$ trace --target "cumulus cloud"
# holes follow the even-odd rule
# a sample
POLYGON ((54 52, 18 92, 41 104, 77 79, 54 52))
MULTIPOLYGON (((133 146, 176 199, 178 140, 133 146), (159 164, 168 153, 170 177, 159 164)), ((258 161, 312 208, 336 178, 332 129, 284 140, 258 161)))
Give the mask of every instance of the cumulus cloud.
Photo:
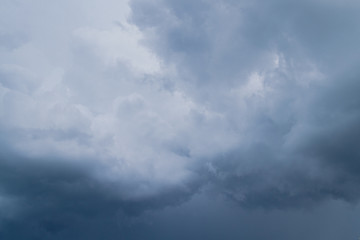
MULTIPOLYGON (((17 226, 36 230, 32 236, 45 239, 56 238, 63 234, 75 234, 76 230, 66 231, 73 222, 80 229, 106 221, 110 232, 122 222, 145 211, 177 205, 204 191, 212 196, 224 196, 244 208, 255 209, 259 208, 284 210, 315 206, 327 200, 336 199, 357 202, 359 198, 359 120, 358 73, 360 32, 357 28, 359 4, 355 1, 266 1, 173 1, 113 0, 67 1, 53 3, 37 0, 33 2, 0 0, 0 130, 1 158, 0 211, 7 212, 0 221, 8 222, 4 236, 11 236, 17 226), (31 218, 37 219, 33 225, 25 223, 31 218)), ((92 240, 91 231, 82 236, 92 240)))
POLYGON ((212 156, 208 170, 210 177, 220 184, 219 190, 246 205, 275 207, 296 206, 330 198, 341 198, 354 201, 358 198, 356 165, 358 152, 357 140, 359 135, 356 129, 359 116, 357 112, 359 100, 356 96, 357 82, 357 71, 354 62, 358 62, 356 43, 360 35, 353 27, 358 18, 355 12, 359 5, 352 0, 345 3, 317 1, 292 2, 284 1, 274 1, 263 3, 256 1, 223 1, 219 2, 205 1, 156 1, 152 3, 139 0, 132 2, 133 15, 132 19, 146 34, 149 44, 160 56, 178 67, 179 79, 176 84, 185 89, 197 104, 203 104, 224 117, 238 140, 237 144, 224 154, 212 156))
MULTIPOLYGON (((196 121, 192 115, 191 111, 204 111, 196 106, 180 91, 171 92, 164 90, 162 63, 152 52, 141 44, 142 34, 135 25, 129 24, 126 20, 130 10, 126 2, 109 2, 110 9, 95 1, 88 4, 63 2, 56 7, 39 1, 31 4, 3 2, 7 11, 21 18, 10 22, 10 26, 3 30, 5 36, 13 34, 26 37, 15 47, 4 47, 1 69, 1 124, 8 137, 4 137, 14 151, 25 156, 37 158, 49 158, 50 162, 56 156, 73 161, 84 161, 95 158, 107 166, 108 171, 103 178, 120 178, 119 181, 144 181, 148 189, 134 191, 134 195, 155 191, 158 185, 177 183, 189 174, 185 167, 189 159, 175 152, 183 146, 177 146, 176 137, 182 127, 186 132, 195 127, 196 121), (30 13, 20 15, 25 9, 29 9, 30 13)), ((217 118, 209 113, 209 118, 217 118)))

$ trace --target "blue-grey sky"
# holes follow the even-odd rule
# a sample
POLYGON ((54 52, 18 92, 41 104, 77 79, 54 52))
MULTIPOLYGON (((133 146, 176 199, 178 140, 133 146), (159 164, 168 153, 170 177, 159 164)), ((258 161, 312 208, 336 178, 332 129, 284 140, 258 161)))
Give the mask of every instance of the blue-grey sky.
POLYGON ((360 235, 360 94, 360 14, 360 2, 353 0, 238 0, 102 0, 50 1, 0 0, 0 239, 61 240, 86 239, 125 240, 156 239, 238 239, 319 240, 358 239, 360 235))

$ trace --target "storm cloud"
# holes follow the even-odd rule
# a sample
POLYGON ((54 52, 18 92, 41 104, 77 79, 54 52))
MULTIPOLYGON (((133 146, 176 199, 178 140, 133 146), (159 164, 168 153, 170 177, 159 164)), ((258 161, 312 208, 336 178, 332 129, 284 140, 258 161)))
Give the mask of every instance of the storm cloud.
POLYGON ((300 1, 276 0, 266 1, 198 0, 64 1, 51 3, 40 0, 30 2, 0 0, 0 239, 182 239, 186 238, 223 239, 274 239, 350 239, 359 237, 359 226, 354 222, 359 216, 358 202, 360 198, 360 113, 359 80, 360 4, 355 1, 300 1))

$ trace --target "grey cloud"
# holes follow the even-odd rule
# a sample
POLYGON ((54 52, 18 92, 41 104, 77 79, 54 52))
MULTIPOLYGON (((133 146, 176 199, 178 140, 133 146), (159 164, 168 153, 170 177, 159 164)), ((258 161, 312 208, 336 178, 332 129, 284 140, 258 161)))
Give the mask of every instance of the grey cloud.
POLYGON ((311 205, 330 198, 339 198, 357 202, 359 196, 356 186, 358 182, 358 116, 358 98, 356 92, 358 88, 357 71, 355 66, 358 61, 356 46, 360 35, 356 29, 355 24, 359 19, 356 13, 359 6, 355 1, 340 2, 310 1, 297 2, 289 1, 254 2, 244 1, 237 2, 225 1, 220 2, 202 1, 193 2, 159 1, 152 3, 141 1, 132 1, 133 13, 132 20, 145 31, 149 31, 147 43, 157 50, 158 54, 178 66, 180 77, 177 86, 182 87, 184 81, 190 95, 199 102, 206 103, 207 107, 223 114, 234 131, 238 131, 238 138, 245 136, 244 144, 240 144, 233 150, 213 162, 217 174, 205 173, 210 175, 218 189, 245 206, 281 207, 311 205), (255 71, 263 77, 263 87, 272 91, 261 96, 253 95, 245 100, 248 108, 244 111, 229 93, 239 86, 244 86, 249 79, 249 75, 255 71), (275 67, 271 66, 274 52, 278 57, 279 66, 275 67), (239 128, 241 120, 246 125, 245 130, 239 128))
POLYGON ((22 44, 26 42, 26 37, 25 37, 20 34, 0 34, 0 46, 3 47, 10 49, 14 49, 22 45, 22 44))
POLYGON ((349 212, 342 201, 356 204, 359 199, 359 117, 358 45, 360 35, 357 29, 359 4, 355 1, 231 1, 152 1, 134 0, 130 2, 109 0, 105 3, 93 0, 88 3, 64 1, 53 5, 39 1, 32 3, 2 1, 0 43, 0 147, 0 211, 5 212, 0 219, 0 238, 9 239, 145 239, 173 239, 188 238, 229 239, 264 239, 266 234, 279 239, 338 239, 358 234, 353 223, 348 233, 343 224, 337 234, 324 230, 326 223, 334 227, 338 222, 327 219, 324 208, 345 219, 349 212), (307 223, 313 216, 321 222, 322 229, 312 229, 307 223), (258 223, 267 231, 248 230, 258 223), (291 230, 279 229, 274 222, 287 225, 291 230), (304 236, 298 232, 310 229, 304 236), (300 211, 310 211, 303 216, 300 211))
POLYGON ((89 173, 103 167, 96 163, 83 165, 84 164, 60 164, 54 159, 48 159, 35 163, 28 159, 24 159, 8 152, 1 155, 1 196, 7 196, 9 200, 8 209, 0 209, 3 213, 0 224, 0 236, 4 239, 20 239, 24 238, 35 239, 60 239, 65 237, 69 239, 85 238, 90 239, 97 239, 101 236, 107 239, 117 239, 121 237, 126 238, 127 234, 132 233, 138 221, 140 225, 142 221, 138 216, 146 211, 161 209, 165 206, 175 206, 187 201, 198 186, 193 184, 168 191, 153 197, 134 200, 128 199, 121 194, 123 186, 115 182, 107 182, 96 180, 89 173))

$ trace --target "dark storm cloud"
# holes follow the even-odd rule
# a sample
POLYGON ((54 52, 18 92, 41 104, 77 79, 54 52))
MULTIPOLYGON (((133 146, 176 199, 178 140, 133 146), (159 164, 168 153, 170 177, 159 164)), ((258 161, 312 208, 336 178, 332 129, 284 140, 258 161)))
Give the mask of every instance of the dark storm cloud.
MULTIPOLYGON (((132 0, 129 7, 127 1, 91 1, 87 4, 69 1, 53 4, 35 1, 31 4, 0 0, 0 69, 0 239, 7 239, 236 239, 261 239, 267 238, 288 239, 341 239, 356 237, 358 226, 352 223, 349 228, 338 223, 350 213, 342 201, 357 203, 360 197, 360 146, 359 47, 360 33, 358 27, 360 5, 355 1, 300 1, 190 1, 132 0), (319 230, 310 227, 321 222, 319 230), (339 231, 335 233, 335 225, 341 225, 339 231), (327 223, 332 230, 325 230, 327 223)), ((357 207, 351 219, 357 219, 359 211, 357 207)))
POLYGON ((165 206, 175 206, 187 201, 197 187, 196 184, 180 187, 178 189, 166 191, 155 196, 141 199, 128 199, 120 194, 122 186, 117 183, 111 182, 106 183, 95 179, 88 174, 93 171, 98 171, 102 167, 95 163, 86 166, 73 164, 59 164, 45 160, 35 163, 28 159, 24 159, 8 152, 2 152, 0 170, 1 196, 9 199, 13 205, 4 209, 0 206, 1 215, 0 222, 0 238, 5 239, 76 239, 80 238, 93 239, 103 238, 108 239, 126 239, 128 234, 136 231, 136 224, 142 224, 142 220, 137 217, 145 211, 161 209, 165 206))
POLYGON ((359 182, 359 108, 360 99, 357 93, 359 88, 358 71, 356 66, 359 62, 357 45, 360 35, 355 23, 360 21, 357 12, 360 5, 354 1, 347 1, 343 3, 336 1, 273 1, 269 2, 249 1, 234 2, 230 1, 215 2, 209 1, 157 1, 151 3, 138 0, 132 2, 133 20, 136 24, 152 34, 148 34, 149 43, 161 56, 177 65, 184 81, 196 86, 192 93, 199 102, 206 102, 208 107, 223 113, 230 122, 243 121, 245 115, 250 119, 246 130, 240 134, 246 134, 246 144, 240 145, 234 150, 214 161, 210 168, 210 178, 220 190, 244 206, 253 207, 270 207, 282 208, 312 205, 327 198, 344 199, 352 202, 357 201, 360 195, 357 186, 359 182), (273 92, 262 97, 253 96, 245 103, 253 109, 243 112, 228 94, 237 84, 248 81, 248 76, 254 71, 263 75, 265 87, 269 87, 273 92), (277 53, 284 67, 271 67, 271 53, 277 53), (238 117, 236 111, 243 115, 238 117))

